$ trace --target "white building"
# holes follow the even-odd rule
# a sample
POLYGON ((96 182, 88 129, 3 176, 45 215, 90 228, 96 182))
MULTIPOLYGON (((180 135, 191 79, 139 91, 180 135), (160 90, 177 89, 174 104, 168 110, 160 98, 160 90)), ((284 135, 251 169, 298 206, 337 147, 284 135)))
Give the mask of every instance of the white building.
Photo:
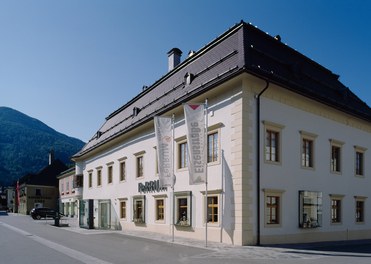
POLYGON ((83 181, 82 176, 76 176, 75 172, 75 168, 71 168, 65 171, 64 171, 57 177, 59 181, 59 190, 60 208, 60 212, 66 216, 73 217, 78 217, 79 213, 79 201, 82 200, 82 193, 83 189, 82 185, 83 181))
POLYGON ((143 230, 172 234, 172 214, 175 220, 174 236, 178 236, 205 239, 206 209, 208 240, 239 245, 306 242, 371 238, 371 204, 368 198, 371 194, 370 152, 371 146, 371 109, 338 80, 338 76, 284 44, 249 24, 241 22, 198 51, 192 53, 180 63, 181 50, 174 49, 169 52, 169 72, 126 104, 111 114, 96 134, 73 159, 76 163, 76 174, 84 177, 82 225, 86 227, 143 230), (186 148, 186 131, 182 103, 189 102, 201 103, 208 99, 208 198, 205 209, 205 185, 189 185, 186 148), (172 189, 159 189, 158 182, 153 117, 159 115, 170 116, 175 114, 175 165, 174 210, 172 210, 172 189))

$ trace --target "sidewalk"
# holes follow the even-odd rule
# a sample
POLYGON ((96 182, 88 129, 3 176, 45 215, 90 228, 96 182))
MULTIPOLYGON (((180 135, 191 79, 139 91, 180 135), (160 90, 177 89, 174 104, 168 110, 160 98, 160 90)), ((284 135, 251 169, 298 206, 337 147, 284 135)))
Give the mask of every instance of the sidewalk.
POLYGON ((110 230, 88 229, 81 228, 79 227, 77 218, 66 218, 61 219, 61 223, 68 223, 68 227, 60 227, 66 230, 82 234, 89 235, 109 233, 117 233, 129 236, 137 237, 179 245, 201 248, 210 250, 210 252, 206 254, 207 257, 226 258, 253 259, 269 260, 280 259, 315 259, 327 257, 341 256, 343 257, 350 256, 371 257, 371 254, 348 252, 334 252, 328 251, 310 250, 309 246, 301 245, 303 246, 298 245, 291 247, 288 245, 283 245, 278 247, 272 246, 237 246, 215 242, 208 241, 207 246, 206 245, 205 240, 199 240, 180 237, 174 237, 174 241, 172 241, 172 236, 153 232, 144 231, 122 230, 110 230))
MULTIPOLYGON (((201 240, 191 239, 180 237, 174 237, 174 241, 172 240, 172 236, 170 235, 153 232, 144 231, 128 230, 116 230, 94 229, 89 229, 79 228, 78 218, 71 218, 65 217, 60 220, 60 224, 63 225, 68 224, 68 226, 61 226, 61 228, 71 231, 83 234, 106 233, 119 233, 125 235, 144 238, 154 240, 165 242, 172 243, 194 247, 205 248, 206 246, 205 240, 201 240)), ((213 242, 208 241, 207 246, 208 249, 218 249, 225 248, 236 248, 237 246, 230 245, 221 243, 213 242)))

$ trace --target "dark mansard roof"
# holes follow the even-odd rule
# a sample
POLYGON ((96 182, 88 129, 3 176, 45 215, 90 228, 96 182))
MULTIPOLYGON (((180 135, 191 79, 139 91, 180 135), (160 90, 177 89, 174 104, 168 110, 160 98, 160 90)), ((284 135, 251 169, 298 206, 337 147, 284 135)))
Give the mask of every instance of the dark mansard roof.
POLYGON ((186 59, 152 85, 146 88, 139 94, 127 103, 107 117, 105 122, 93 137, 73 158, 77 158, 142 124, 152 119, 155 115, 159 115, 228 80, 244 72, 249 73, 284 87, 294 92, 315 100, 357 117, 371 122, 371 108, 361 100, 338 80, 339 76, 291 48, 281 42, 279 36, 273 37, 249 24, 241 22, 228 30, 213 41, 186 59))

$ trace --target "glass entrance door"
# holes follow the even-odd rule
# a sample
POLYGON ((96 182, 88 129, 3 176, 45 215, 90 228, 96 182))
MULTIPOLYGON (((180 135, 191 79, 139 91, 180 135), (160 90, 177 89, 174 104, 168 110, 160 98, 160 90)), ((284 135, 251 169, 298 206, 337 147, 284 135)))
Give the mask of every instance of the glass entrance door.
POLYGON ((100 201, 99 204, 99 227, 103 229, 109 229, 110 227, 110 201, 100 201))

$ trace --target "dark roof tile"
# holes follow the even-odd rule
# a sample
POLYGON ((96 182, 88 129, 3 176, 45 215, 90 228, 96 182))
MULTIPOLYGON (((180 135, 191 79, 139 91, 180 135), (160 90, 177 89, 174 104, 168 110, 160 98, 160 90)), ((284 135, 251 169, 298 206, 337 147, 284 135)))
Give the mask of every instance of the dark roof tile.
POLYGON ((107 117, 106 121, 95 136, 74 157, 78 157, 141 124, 150 120, 156 115, 163 113, 180 104, 189 100, 198 94, 212 88, 215 84, 228 79, 237 74, 245 71, 276 83, 290 90, 316 100, 327 104, 358 117, 371 121, 371 109, 340 82, 337 75, 315 62, 251 25, 242 22, 227 31, 216 39, 183 61, 175 68, 116 111, 107 117), (193 74, 191 84, 184 83, 186 74, 193 74), (136 115, 132 114, 135 107, 139 109, 136 115))

